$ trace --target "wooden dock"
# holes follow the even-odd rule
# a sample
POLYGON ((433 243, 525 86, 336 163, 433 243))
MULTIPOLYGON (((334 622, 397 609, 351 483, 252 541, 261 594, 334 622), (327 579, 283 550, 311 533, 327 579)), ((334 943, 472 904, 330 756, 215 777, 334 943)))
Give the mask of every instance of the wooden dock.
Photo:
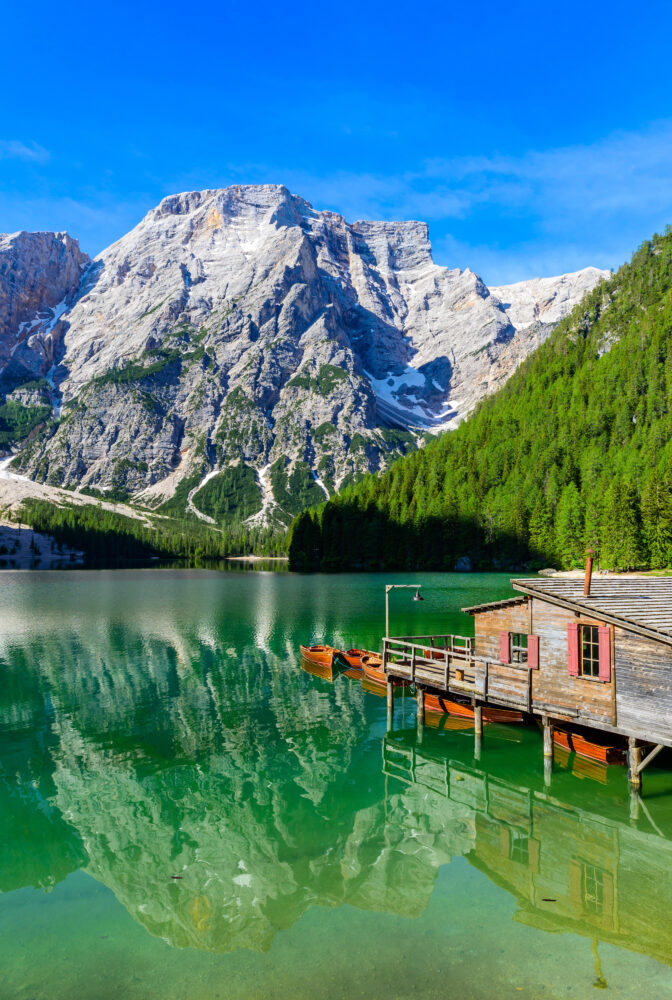
POLYGON ((672 747, 672 579, 631 578, 626 580, 591 580, 590 564, 585 579, 528 579, 511 581, 520 596, 463 609, 475 618, 475 636, 436 635, 383 637, 383 668, 388 684, 388 713, 393 711, 393 687, 402 682, 415 684, 418 701, 418 725, 423 726, 426 693, 463 700, 473 708, 476 737, 482 734, 483 710, 489 707, 521 712, 540 720, 544 734, 544 756, 551 764, 554 752, 553 729, 557 724, 597 730, 627 743, 629 776, 632 786, 640 788, 642 771, 664 747, 672 747))

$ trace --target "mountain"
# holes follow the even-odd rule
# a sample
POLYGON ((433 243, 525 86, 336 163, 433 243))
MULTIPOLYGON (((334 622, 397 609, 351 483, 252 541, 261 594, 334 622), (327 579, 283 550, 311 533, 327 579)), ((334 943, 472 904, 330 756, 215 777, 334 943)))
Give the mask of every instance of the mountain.
POLYGON ((557 320, 606 274, 596 269, 489 290, 475 273, 434 265, 426 225, 419 222, 346 222, 339 214, 318 211, 283 187, 267 185, 194 192, 167 197, 129 233, 91 262, 62 234, 19 234, 2 240, 8 263, 0 272, 0 302, 9 301, 0 329, 0 384, 6 395, 0 445, 23 448, 13 467, 34 480, 142 503, 176 515, 190 514, 225 525, 244 519, 251 524, 288 523, 292 515, 417 447, 429 433, 456 426, 483 396, 502 385, 525 356, 547 337, 557 320))
MULTIPOLYGON (((289 558, 296 567, 320 564, 332 568, 356 565, 432 568, 581 566, 587 544, 598 550, 601 567, 617 569, 648 567, 659 569, 672 566, 672 229, 640 246, 630 263, 592 290, 498 392, 486 399, 457 430, 398 462, 381 478, 368 477, 325 506, 319 514, 304 515, 293 524, 289 558)), ((534 318, 524 294, 510 294, 515 318, 534 318)))

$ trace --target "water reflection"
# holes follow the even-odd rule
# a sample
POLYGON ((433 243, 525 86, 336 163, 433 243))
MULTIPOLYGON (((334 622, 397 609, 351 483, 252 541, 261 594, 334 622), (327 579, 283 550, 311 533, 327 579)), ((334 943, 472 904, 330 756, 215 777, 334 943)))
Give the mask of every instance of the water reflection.
MULTIPOLYGON (((593 946, 601 940, 647 954, 666 964, 672 964, 672 938, 667 915, 672 901, 672 845, 669 804, 663 801, 660 819, 669 832, 665 835, 651 814, 657 805, 650 802, 640 823, 624 818, 624 799, 607 797, 598 786, 581 787, 554 779, 563 785, 555 792, 508 780, 495 758, 488 771, 471 760, 463 745, 461 757, 437 741, 429 744, 411 732, 385 736, 383 768, 386 774, 403 781, 415 795, 422 788, 430 791, 425 800, 427 811, 433 803, 447 828, 426 854, 426 867, 434 867, 444 845, 453 844, 452 830, 456 824, 466 832, 461 854, 490 880, 506 890, 517 900, 516 921, 552 933, 571 932, 591 939, 593 946)), ((407 793, 402 792, 389 803, 391 814, 408 809, 407 793)), ((620 777, 603 768, 589 777, 614 786, 620 777)), ((597 979, 602 976, 597 955, 597 979)))
MULTIPOLYGON (((421 742, 412 727, 385 735, 385 704, 364 680, 342 674, 326 680, 300 669, 297 635, 283 625, 276 587, 264 583, 251 593, 238 593, 235 613, 217 590, 194 582, 185 603, 184 590, 149 592, 140 600, 134 582, 119 590, 119 577, 109 594, 79 591, 61 596, 58 613, 49 594, 0 617, 3 680, 0 702, 0 890, 53 886, 80 866, 111 890, 139 925, 171 945, 227 954, 242 948, 267 951, 276 933, 295 924, 311 907, 351 905, 361 910, 418 918, 428 909, 441 867, 461 857, 516 900, 515 921, 548 933, 571 932, 589 939, 599 964, 599 942, 611 942, 672 964, 672 940, 666 922, 672 898, 672 810, 667 799, 651 800, 639 818, 630 818, 623 774, 556 772, 550 790, 544 786, 537 733, 518 728, 488 727, 478 763, 469 723, 429 715, 421 742)), ((309 609, 314 624, 332 612, 323 592, 309 609)), ((397 718, 413 719, 407 701, 396 708, 397 718)))

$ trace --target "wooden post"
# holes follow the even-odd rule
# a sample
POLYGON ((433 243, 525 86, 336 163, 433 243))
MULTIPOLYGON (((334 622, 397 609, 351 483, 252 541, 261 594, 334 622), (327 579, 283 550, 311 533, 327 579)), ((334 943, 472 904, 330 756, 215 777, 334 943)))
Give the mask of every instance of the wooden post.
POLYGON ((639 769, 642 757, 642 747, 638 746, 636 738, 629 736, 628 743, 628 778, 632 788, 641 789, 641 773, 639 769))
POLYGON ((552 779, 553 769, 553 758, 544 756, 544 784, 546 788, 550 788, 552 779))
POLYGON ((416 685, 417 712, 416 723, 417 721, 418 734, 421 736, 423 732, 425 720, 425 693, 423 688, 416 685))
POLYGON ((476 735, 482 736, 483 730, 482 707, 479 703, 474 706, 474 727, 476 735))
POLYGON ((387 681, 387 730, 390 731, 393 727, 394 699, 394 692, 392 680, 388 676, 387 681))
POLYGON ((554 755, 553 730, 551 720, 546 716, 542 716, 543 730, 543 750, 544 758, 549 758, 552 762, 554 755))
POLYGON ((629 800, 630 808, 630 817, 631 821, 638 821, 639 816, 641 797, 639 788, 631 784, 630 787, 630 796, 629 800))

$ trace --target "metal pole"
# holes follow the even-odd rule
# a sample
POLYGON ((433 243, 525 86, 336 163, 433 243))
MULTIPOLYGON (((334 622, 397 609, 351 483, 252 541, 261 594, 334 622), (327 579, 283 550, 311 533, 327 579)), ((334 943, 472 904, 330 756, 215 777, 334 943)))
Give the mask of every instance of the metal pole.
POLYGON ((385 591, 385 636, 389 638, 389 591, 390 587, 386 586, 385 591))
POLYGON ((412 589, 419 591, 422 585, 420 584, 397 584, 393 585, 385 585, 385 635, 389 637, 389 592, 394 589, 412 589))

